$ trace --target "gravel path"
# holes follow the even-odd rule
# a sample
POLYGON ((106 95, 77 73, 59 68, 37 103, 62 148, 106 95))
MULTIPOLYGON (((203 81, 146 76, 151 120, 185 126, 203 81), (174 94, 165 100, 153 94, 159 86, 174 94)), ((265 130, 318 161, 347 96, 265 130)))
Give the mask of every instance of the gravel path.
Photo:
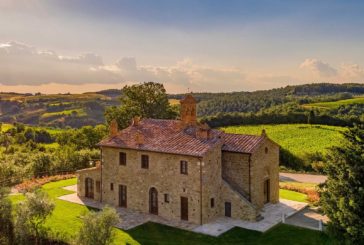
POLYGON ((287 182, 289 181, 307 183, 315 183, 317 184, 322 183, 326 181, 327 177, 323 175, 304 174, 288 173, 279 173, 280 181, 287 182))

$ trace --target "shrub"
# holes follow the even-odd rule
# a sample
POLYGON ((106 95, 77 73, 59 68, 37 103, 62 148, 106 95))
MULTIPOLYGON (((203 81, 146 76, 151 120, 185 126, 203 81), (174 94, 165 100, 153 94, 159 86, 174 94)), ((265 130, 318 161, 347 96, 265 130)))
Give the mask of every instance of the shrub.
POLYGON ((83 224, 80 230, 78 238, 77 244, 84 245, 107 245, 112 243, 115 235, 113 231, 113 227, 119 222, 119 217, 115 209, 109 207, 105 207, 102 211, 98 212, 91 212, 87 214, 83 217, 83 224))

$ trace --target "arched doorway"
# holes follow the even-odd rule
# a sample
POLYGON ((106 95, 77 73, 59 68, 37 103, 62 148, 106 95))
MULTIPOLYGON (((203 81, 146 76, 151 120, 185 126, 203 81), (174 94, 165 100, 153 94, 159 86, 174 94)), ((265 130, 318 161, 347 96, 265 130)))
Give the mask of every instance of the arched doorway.
POLYGON ((88 177, 85 180, 85 197, 90 198, 94 198, 94 182, 93 184, 94 180, 88 177))
POLYGON ((158 193, 156 188, 152 187, 149 191, 149 212, 152 214, 158 215, 158 193))

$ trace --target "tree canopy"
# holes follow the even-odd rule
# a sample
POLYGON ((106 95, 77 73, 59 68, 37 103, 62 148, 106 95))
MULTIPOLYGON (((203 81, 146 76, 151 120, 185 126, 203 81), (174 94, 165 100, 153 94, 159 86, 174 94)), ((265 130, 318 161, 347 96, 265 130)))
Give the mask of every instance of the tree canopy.
POLYGON ((328 176, 327 181, 320 186, 320 201, 322 208, 330 219, 329 227, 332 232, 339 237, 343 237, 356 244, 364 244, 364 238, 364 163, 364 131, 363 126, 357 126, 344 133, 347 143, 342 147, 337 147, 333 148, 327 164, 324 169, 328 176))
POLYGON ((123 92, 121 99, 121 106, 117 107, 115 106, 107 109, 105 115, 106 121, 110 124, 111 121, 115 119, 118 123, 119 128, 123 128, 127 127, 130 123, 131 119, 135 116, 139 116, 145 118, 172 119, 176 117, 177 115, 176 109, 172 107, 169 103, 165 88, 162 83, 147 82, 143 83, 124 87, 123 92))

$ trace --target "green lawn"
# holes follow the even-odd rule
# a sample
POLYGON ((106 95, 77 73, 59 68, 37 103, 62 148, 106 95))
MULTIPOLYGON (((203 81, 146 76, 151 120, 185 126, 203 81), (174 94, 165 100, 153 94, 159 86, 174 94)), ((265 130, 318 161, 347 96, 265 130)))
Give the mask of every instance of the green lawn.
POLYGON ((225 127, 221 129, 228 133, 261 135, 262 129, 265 129, 268 136, 273 140, 296 156, 302 156, 306 153, 311 154, 317 152, 325 153, 329 147, 336 146, 340 146, 343 137, 340 132, 345 131, 344 127, 329 126, 321 125, 293 124, 282 124, 278 125, 246 125, 225 127))
MULTIPOLYGON (((65 201, 60 200, 55 197, 73 193, 74 192, 62 189, 62 187, 76 184, 76 179, 75 179, 63 180, 46 184, 41 188, 44 190, 54 199, 56 206, 54 211, 51 216, 47 219, 46 226, 50 228, 53 233, 60 233, 61 237, 64 237, 66 241, 70 242, 74 238, 81 226, 81 221, 80 217, 85 213, 90 211, 91 209, 85 206, 72 203, 65 201)), ((125 242, 132 245, 139 243, 133 239, 130 235, 123 231, 115 228, 116 234, 116 239, 115 244, 125 244, 125 242)), ((10 196, 13 203, 17 203, 24 198, 22 195, 10 196)))
MULTIPOLYGON (((207 244, 274 244, 333 244, 333 242, 323 233, 306 229, 280 224, 265 233, 238 228, 235 228, 218 237, 213 237, 191 232, 153 223, 147 223, 125 232, 115 228, 117 236, 114 244, 125 244, 126 241, 129 244, 186 244, 190 245, 197 244, 202 245, 207 244)), ((85 212, 89 212, 90 208, 80 205, 56 199, 56 197, 73 192, 62 189, 65 186, 76 184, 76 178, 46 184, 42 187, 55 201, 56 207, 51 217, 48 218, 46 225, 55 233, 60 233, 63 238, 67 241, 71 241, 79 229, 81 224, 80 218, 85 212)), ((25 198, 21 195, 16 195, 10 197, 14 204, 25 198)), ((295 198, 291 193, 289 197, 295 198)))
POLYGON ((341 105, 360 104, 364 104, 364 97, 358 97, 356 98, 348 99, 336 101, 328 102, 322 102, 307 104, 303 105, 303 107, 307 108, 311 108, 330 109, 335 109, 341 106, 341 105))
POLYGON ((279 193, 280 198, 281 198, 294 201, 303 202, 307 202, 307 195, 302 193, 297 192, 283 189, 281 189, 280 188, 279 193))

